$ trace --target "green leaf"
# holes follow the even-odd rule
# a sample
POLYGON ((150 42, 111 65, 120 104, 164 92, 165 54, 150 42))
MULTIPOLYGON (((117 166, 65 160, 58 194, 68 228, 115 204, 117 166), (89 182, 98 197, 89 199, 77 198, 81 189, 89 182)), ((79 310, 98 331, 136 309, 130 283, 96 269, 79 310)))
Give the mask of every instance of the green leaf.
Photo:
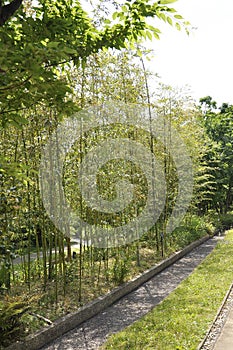
POLYGON ((142 53, 140 49, 137 49, 137 55, 138 57, 142 57, 142 53))
POLYGON ((159 3, 165 5, 163 4, 168 4, 176 2, 178 0, 160 0, 159 3))
POLYGON ((178 31, 179 30, 180 32, 181 28, 181 25, 177 22, 175 25, 178 31))
POLYGON ((154 32, 161 33, 160 29, 156 28, 151 25, 149 25, 146 27, 154 32))
POLYGON ((126 17, 125 16, 123 13, 124 12, 122 12, 118 14, 118 18, 119 16, 120 20, 124 21, 122 20, 125 20, 126 17))
POLYGON ((82 59, 81 62, 81 66, 84 71, 86 67, 86 59, 82 59))
POLYGON ((177 12, 176 9, 172 8, 168 8, 168 12, 171 13, 176 13, 177 12))
POLYGON ((153 32, 154 37, 159 40, 160 40, 160 37, 157 32, 153 32))
POLYGON ((105 22, 103 23, 107 24, 111 24, 111 21, 108 19, 107 19, 103 21, 105 22))
POLYGON ((180 15, 177 14, 173 16, 177 19, 182 19, 184 18, 180 15))
POLYGON ((112 16, 113 20, 116 20, 118 17, 118 12, 114 12, 112 16))
POLYGON ((151 40, 152 42, 153 37, 150 31, 146 31, 146 34, 150 41, 151 40))
POLYGON ((145 32, 145 31, 142 32, 142 36, 145 40, 147 37, 147 36, 145 32))
POLYGON ((65 53, 70 54, 75 54, 78 52, 76 50, 69 47, 65 47, 64 49, 65 53))
POLYGON ((153 31, 158 33, 162 33, 161 32, 158 28, 153 28, 153 31))
POLYGON ((166 17, 164 13, 159 13, 158 17, 161 18, 165 23, 166 21, 166 17))
POLYGON ((167 17, 167 21, 172 27, 173 23, 173 22, 171 18, 169 17, 167 17))
POLYGON ((48 48, 57 48, 59 44, 59 42, 51 41, 53 42, 49 42, 47 45, 48 48))
POLYGON ((133 50, 135 50, 135 46, 133 42, 128 43, 130 44, 130 48, 133 50))

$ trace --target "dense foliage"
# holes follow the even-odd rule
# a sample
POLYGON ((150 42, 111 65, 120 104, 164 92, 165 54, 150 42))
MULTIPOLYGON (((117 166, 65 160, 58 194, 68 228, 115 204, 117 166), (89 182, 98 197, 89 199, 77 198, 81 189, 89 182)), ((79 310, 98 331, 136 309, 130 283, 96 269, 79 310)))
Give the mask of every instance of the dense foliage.
POLYGON ((151 3, 147 0, 127 1, 114 12, 112 22, 108 19, 102 21, 100 25, 96 25, 91 18, 83 9, 79 1, 75 0, 66 1, 62 0, 53 1, 39 0, 34 6, 26 2, 15 14, 12 20, 6 22, 4 26, 0 27, 0 92, 1 96, 0 109, 2 126, 8 123, 21 124, 25 122, 19 111, 27 109, 38 104, 41 106, 45 105, 50 107, 54 106, 63 115, 74 109, 72 102, 72 90, 69 83, 69 75, 67 71, 73 66, 84 65, 87 58, 103 49, 113 48, 118 49, 126 48, 127 43, 137 43, 144 36, 159 37, 160 30, 146 22, 148 18, 161 19, 171 24, 173 18, 179 27, 184 21, 169 4, 175 0, 165 0, 151 3))
POLYGON ((232 206, 233 200, 233 145, 232 141, 233 137, 233 106, 224 102, 218 111, 216 104, 211 97, 208 96, 199 100, 204 108, 203 120, 202 123, 209 138, 208 150, 205 156, 205 162, 209 169, 209 173, 211 174, 212 182, 212 192, 209 197, 212 201, 207 204, 208 209, 212 208, 221 214, 226 214, 232 206))
POLYGON ((176 0, 162 0, 152 3, 146 0, 127 1, 121 4, 114 1, 106 4, 102 2, 88 15, 78 1, 54 1, 40 0, 35 3, 26 0, 0 27, 0 250, 0 308, 4 311, 0 317, 0 325, 10 318, 9 327, 3 328, 5 345, 18 328, 23 329, 20 320, 23 315, 25 328, 31 330, 44 324, 27 313, 29 300, 34 311, 43 316, 54 319, 102 294, 194 240, 206 234, 213 234, 215 228, 224 229, 232 224, 232 129, 232 106, 223 104, 219 112, 210 97, 201 100, 202 106, 197 106, 189 95, 188 91, 178 90, 160 83, 158 77, 145 70, 144 58, 146 54, 141 45, 142 38, 159 38, 160 30, 151 25, 149 19, 162 20, 180 29, 185 26, 185 20, 169 5, 176 0), (141 144, 156 156, 162 166, 167 186, 167 192, 164 209, 155 225, 139 239, 124 246, 100 249, 80 240, 75 246, 67 233, 59 231, 47 215, 42 202, 38 175, 43 147, 60 122, 76 111, 89 106, 100 106, 107 101, 143 106, 161 119, 169 134, 175 127, 185 143, 192 160, 194 175, 194 193, 188 212, 178 228, 169 235, 166 231, 166 224, 174 206, 178 191, 178 181, 177 170, 169 150, 170 138, 158 143, 149 133, 131 125, 127 127, 119 124, 93 129, 88 133, 83 133, 65 159, 63 178, 65 192, 71 206, 87 221, 94 226, 115 227, 137 216, 145 205, 147 196, 147 182, 141 168, 131 162, 120 159, 109 162, 102 167, 97 177, 98 187, 103 199, 112 200, 116 195, 115 185, 119 179, 129 181, 134 187, 134 195, 131 205, 115 215, 108 215, 89 208, 83 200, 77 185, 77 173, 83 158, 95 145, 107 139, 126 138, 141 144), (150 89, 156 83, 158 89, 150 89), (28 295, 36 297, 27 300, 28 295))

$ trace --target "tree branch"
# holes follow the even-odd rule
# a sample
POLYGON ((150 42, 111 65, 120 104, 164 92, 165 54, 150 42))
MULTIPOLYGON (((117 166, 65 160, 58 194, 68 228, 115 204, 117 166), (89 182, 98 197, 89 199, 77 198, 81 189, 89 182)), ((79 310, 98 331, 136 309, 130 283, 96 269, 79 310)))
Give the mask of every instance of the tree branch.
POLYGON ((18 10, 22 3, 22 0, 14 0, 10 3, 6 5, 2 5, 2 0, 0 0, 0 26, 3 26, 8 19, 13 16, 14 13, 18 10))
POLYGON ((29 76, 24 80, 18 83, 13 83, 10 85, 4 87, 0 87, 0 91, 9 90, 14 88, 19 87, 23 85, 29 80, 31 79, 32 75, 29 76))

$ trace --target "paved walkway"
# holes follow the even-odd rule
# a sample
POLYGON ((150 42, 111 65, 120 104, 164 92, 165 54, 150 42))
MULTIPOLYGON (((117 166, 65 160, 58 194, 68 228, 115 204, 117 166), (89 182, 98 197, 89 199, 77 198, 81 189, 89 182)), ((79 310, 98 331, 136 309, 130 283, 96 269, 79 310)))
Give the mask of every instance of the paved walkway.
MULTIPOLYGON (((13 263, 14 265, 18 264, 22 264, 23 263, 23 259, 25 259, 26 264, 28 261, 28 256, 26 253, 23 258, 23 256, 17 256, 14 260, 13 258, 13 263)), ((30 260, 31 262, 37 259, 38 258, 38 254, 36 252, 32 252, 30 255, 30 260)), ((79 249, 79 245, 77 244, 72 244, 71 247, 72 251, 73 249, 77 250, 79 249)), ((39 258, 43 259, 43 254, 41 250, 39 253, 39 258)), ((55 249, 53 249, 52 252, 52 254, 55 254, 55 249)), ((49 256, 49 251, 46 251, 46 255, 49 256)), ((67 248, 66 246, 65 249, 67 248)))
POLYGON ((232 308, 226 320, 226 322, 223 328, 219 337, 218 338, 213 350, 233 350, 233 308, 232 308))
MULTIPOLYGON (((149 312, 154 307, 165 298, 197 267, 214 248, 221 237, 214 237, 197 248, 180 260, 157 275, 134 291, 123 298, 102 312, 61 337, 49 345, 45 346, 40 350, 95 350, 106 341, 108 336, 121 330, 134 322, 149 312)), ((215 350, 225 350, 228 348, 219 348, 215 350)), ((228 349, 233 350, 233 347, 228 349)))

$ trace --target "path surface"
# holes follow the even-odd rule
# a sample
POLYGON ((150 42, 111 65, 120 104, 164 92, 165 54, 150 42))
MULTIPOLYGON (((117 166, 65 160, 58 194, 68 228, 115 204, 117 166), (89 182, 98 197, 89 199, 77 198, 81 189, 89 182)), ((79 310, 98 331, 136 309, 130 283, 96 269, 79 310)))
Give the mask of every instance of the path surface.
POLYGON ((225 325, 224 325, 220 335, 213 349, 214 350, 233 350, 233 308, 232 308, 227 318, 225 325))
MULTIPOLYGON (((23 256, 17 256, 14 260, 13 258, 13 263, 14 265, 18 264, 22 264, 23 263, 23 259, 25 259, 26 264, 28 261, 28 256, 26 253, 23 258, 23 256)), ((38 259, 38 254, 36 252, 32 252, 30 255, 30 260, 31 262, 37 259, 38 259)), ((79 245, 77 244, 72 244, 71 247, 72 250, 77 250, 79 249, 79 245)), ((39 253, 39 258, 41 259, 43 258, 43 254, 41 250, 39 253)), ((52 252, 52 254, 55 254, 55 249, 53 249, 52 252)), ((49 251, 46 251, 46 255, 49 256, 49 251)), ((67 249, 67 247, 64 248, 67 249)), ((58 253, 58 248, 57 251, 58 253)))
POLYGON ((121 299, 107 309, 61 337, 52 343, 40 349, 42 350, 94 350, 104 343, 109 335, 118 332, 143 316, 147 313, 173 291, 205 258, 214 248, 221 237, 216 236, 195 249, 177 262, 160 273, 147 282, 142 285, 137 289, 121 299))
POLYGON ((205 339, 203 339, 203 343, 198 350, 233 350, 233 284, 232 284, 224 300, 221 308, 216 316, 215 320, 211 326, 208 333, 206 335, 205 339))

